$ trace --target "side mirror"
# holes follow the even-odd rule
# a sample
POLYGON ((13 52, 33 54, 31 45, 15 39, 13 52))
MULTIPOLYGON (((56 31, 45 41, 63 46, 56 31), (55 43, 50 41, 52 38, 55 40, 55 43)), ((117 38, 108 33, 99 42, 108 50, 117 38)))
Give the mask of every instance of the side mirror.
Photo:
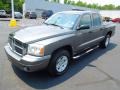
POLYGON ((82 25, 78 27, 77 30, 79 30, 90 29, 90 26, 88 25, 82 25))

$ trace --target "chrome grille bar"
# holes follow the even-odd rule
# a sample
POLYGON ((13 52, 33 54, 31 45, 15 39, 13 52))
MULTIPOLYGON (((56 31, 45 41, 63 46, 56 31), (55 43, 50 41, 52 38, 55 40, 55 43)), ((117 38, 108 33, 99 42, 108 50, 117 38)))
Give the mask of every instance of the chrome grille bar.
POLYGON ((9 37, 9 44, 11 48, 16 54, 21 55, 21 56, 26 54, 27 52, 27 44, 25 44, 18 40, 11 37, 9 37))

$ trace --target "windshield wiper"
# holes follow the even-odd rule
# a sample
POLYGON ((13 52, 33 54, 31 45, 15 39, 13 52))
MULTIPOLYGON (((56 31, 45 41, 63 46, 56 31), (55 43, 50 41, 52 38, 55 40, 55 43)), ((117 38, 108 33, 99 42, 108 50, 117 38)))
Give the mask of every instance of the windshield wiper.
POLYGON ((50 25, 47 23, 43 22, 43 24, 50 25))
POLYGON ((53 24, 44 23, 44 24, 49 25, 51 25, 59 27, 62 29, 64 29, 62 26, 58 25, 53 23, 53 24))
POLYGON ((64 28, 56 24, 52 24, 50 25, 57 26, 63 29, 64 28))

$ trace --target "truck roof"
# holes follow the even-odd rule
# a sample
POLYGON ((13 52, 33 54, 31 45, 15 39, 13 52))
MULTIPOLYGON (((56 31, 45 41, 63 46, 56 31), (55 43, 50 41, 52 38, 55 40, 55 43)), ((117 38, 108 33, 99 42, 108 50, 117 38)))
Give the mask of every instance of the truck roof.
POLYGON ((63 11, 58 13, 64 13, 75 14, 79 14, 82 15, 80 14, 91 13, 97 13, 99 12, 91 11, 63 11))

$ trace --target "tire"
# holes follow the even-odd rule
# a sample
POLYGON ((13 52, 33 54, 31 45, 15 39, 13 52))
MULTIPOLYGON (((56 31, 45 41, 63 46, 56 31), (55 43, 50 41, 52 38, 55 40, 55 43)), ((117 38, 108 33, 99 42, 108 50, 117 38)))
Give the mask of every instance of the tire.
POLYGON ((52 57, 50 62, 48 66, 48 73, 52 76, 58 76, 62 75, 67 71, 69 66, 70 56, 69 52, 66 50, 60 50, 56 52, 55 53, 52 57), (61 64, 63 65, 60 65, 61 64))
POLYGON ((103 49, 108 47, 108 46, 110 42, 110 35, 108 33, 105 38, 100 44, 100 48, 104 48, 103 49))

